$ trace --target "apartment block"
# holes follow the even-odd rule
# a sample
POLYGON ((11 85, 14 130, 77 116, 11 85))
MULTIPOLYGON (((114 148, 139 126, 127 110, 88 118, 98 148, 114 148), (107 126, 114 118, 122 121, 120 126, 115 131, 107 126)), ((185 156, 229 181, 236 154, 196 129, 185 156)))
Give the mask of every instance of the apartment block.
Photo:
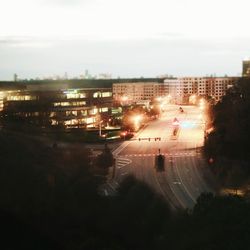
POLYGON ((219 101, 223 95, 225 95, 227 89, 231 87, 239 78, 237 77, 184 77, 178 78, 172 80, 167 78, 164 82, 167 95, 168 93, 172 98, 173 103, 188 103, 191 95, 204 96, 204 97, 208 96, 212 98, 216 101, 219 101))
POLYGON ((151 82, 137 82, 135 83, 114 83, 113 86, 113 98, 115 102, 125 104, 130 104, 135 103, 146 100, 150 100, 154 98, 154 97, 161 96, 165 95, 166 89, 165 91, 165 86, 163 83, 151 82))

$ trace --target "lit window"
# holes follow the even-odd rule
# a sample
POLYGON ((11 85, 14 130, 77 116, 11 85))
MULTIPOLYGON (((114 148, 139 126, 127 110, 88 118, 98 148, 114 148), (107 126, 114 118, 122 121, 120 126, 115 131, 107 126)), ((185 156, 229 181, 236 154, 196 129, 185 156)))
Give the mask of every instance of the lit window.
POLYGON ((51 125, 58 125, 58 121, 53 119, 51 121, 51 125))
POLYGON ((108 108, 106 107, 102 108, 100 108, 99 111, 102 112, 108 112, 108 108))
POLYGON ((111 97, 112 96, 112 92, 103 92, 102 95, 102 97, 111 97))
POLYGON ((93 108, 95 109, 90 110, 90 114, 93 115, 97 114, 98 113, 98 109, 97 108, 93 108))
POLYGON ((77 116, 77 111, 66 111, 66 116, 77 116))
POLYGON ((67 99, 75 99, 86 98, 86 94, 84 93, 69 93, 67 94, 66 95, 67 99))
POLYGON ((16 96, 8 96, 7 99, 9 101, 23 101, 36 100, 37 98, 36 96, 24 95, 18 95, 16 96))
POLYGON ((84 101, 80 101, 82 102, 59 102, 52 104, 55 106, 79 106, 86 105, 86 102, 84 101))
POLYGON ((51 112, 50 115, 50 117, 52 117, 56 116, 56 113, 55 112, 51 112))
POLYGON ((85 119, 86 124, 91 124, 95 122, 95 119, 91 117, 85 119))
POLYGON ((94 98, 98 98, 101 97, 101 92, 95 92, 93 95, 94 98))
POLYGON ((73 102, 72 101, 71 106, 79 106, 86 105, 86 102, 84 101, 80 101, 82 102, 73 102))
POLYGON ((64 124, 67 125, 75 125, 79 124, 79 121, 76 119, 70 119, 72 120, 65 121, 64 124))
POLYGON ((82 110, 80 111, 81 115, 85 116, 86 114, 87 116, 87 110, 82 110))
POLYGON ((71 104, 68 102, 58 102, 53 104, 55 105, 53 106, 68 106, 71 104))

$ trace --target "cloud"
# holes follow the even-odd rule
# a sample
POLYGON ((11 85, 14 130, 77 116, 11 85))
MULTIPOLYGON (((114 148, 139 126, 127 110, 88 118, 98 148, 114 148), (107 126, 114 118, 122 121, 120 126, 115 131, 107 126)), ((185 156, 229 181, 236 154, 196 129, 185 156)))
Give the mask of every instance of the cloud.
POLYGON ((67 72, 71 76, 78 76, 87 68, 93 75, 103 72, 110 72, 113 76, 130 77, 139 76, 150 77, 165 73, 178 76, 197 75, 203 75, 215 73, 218 75, 235 75, 241 71, 241 59, 249 53, 250 49, 250 39, 242 38, 243 39, 222 38, 212 39, 204 38, 196 39, 183 35, 167 34, 152 38, 143 38, 111 40, 95 39, 86 39, 80 36, 72 37, 31 37, 0 37, 0 55, 1 59, 0 66, 0 77, 8 79, 12 78, 12 73, 15 72, 22 78, 39 77, 67 72), (40 49, 46 47, 46 49, 40 49))
POLYGON ((68 6, 72 6, 86 4, 93 2, 95 0, 40 0, 41 2, 42 3, 48 5, 58 5, 63 6, 67 5, 68 6))
POLYGON ((25 48, 23 47, 32 48, 46 48, 51 47, 53 43, 49 40, 31 37, 17 37, 9 36, 11 37, 6 36, 8 37, 0 37, 0 46, 20 48, 25 48))

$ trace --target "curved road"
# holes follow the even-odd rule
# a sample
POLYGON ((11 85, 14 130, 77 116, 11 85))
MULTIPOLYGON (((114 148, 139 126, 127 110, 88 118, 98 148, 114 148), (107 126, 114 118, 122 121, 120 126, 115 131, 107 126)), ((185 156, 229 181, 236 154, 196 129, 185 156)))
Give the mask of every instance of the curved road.
POLYGON ((114 154, 116 158, 116 169, 115 176, 110 185, 115 188, 122 179, 128 174, 132 174, 148 184, 167 199, 173 208, 193 208, 197 198, 201 192, 213 192, 207 182, 209 174, 206 164, 200 152, 200 147, 203 146, 204 134, 204 124, 202 120, 201 112, 198 107, 190 106, 183 106, 184 113, 180 113, 177 106, 169 106, 164 115, 158 120, 149 123, 147 127, 133 140, 124 142, 119 148, 115 150, 114 154), (165 156, 165 171, 157 171, 155 167, 155 157, 158 153, 159 149, 165 156), (176 117, 180 122, 179 130, 176 137, 172 137, 173 127, 173 119, 176 117), (158 136, 162 140, 155 140, 158 136))

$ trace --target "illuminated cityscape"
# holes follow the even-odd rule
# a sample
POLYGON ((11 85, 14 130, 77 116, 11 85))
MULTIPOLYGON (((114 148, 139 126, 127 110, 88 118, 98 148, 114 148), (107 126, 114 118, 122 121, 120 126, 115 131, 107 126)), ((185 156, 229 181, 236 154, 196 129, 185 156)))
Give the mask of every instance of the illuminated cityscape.
MULTIPOLYGON (((234 145, 235 140, 241 140, 241 144, 248 149, 248 139, 238 138, 241 133, 235 120, 235 114, 237 118, 248 99, 249 79, 246 74, 246 61, 243 61, 243 77, 185 77, 114 79, 104 76, 100 79, 91 78, 86 70, 84 79, 30 80, 20 80, 16 73, 13 82, 4 81, 0 82, 1 137, 8 149, 9 139, 17 145, 22 145, 20 151, 25 160, 31 161, 29 150, 39 150, 33 153, 35 158, 46 154, 45 158, 39 158, 45 166, 52 163, 61 166, 45 174, 46 191, 42 191, 39 183, 37 187, 43 199, 48 199, 47 192, 62 185, 69 188, 68 184, 59 184, 57 173, 61 167, 68 168, 63 175, 69 173, 72 178, 89 178, 96 181, 97 199, 109 199, 115 205, 117 197, 123 198, 121 188, 132 188, 136 185, 142 185, 138 198, 135 190, 130 194, 138 199, 128 205, 145 206, 150 199, 158 199, 165 208, 161 215, 165 217, 165 212, 174 213, 187 209, 191 212, 190 219, 196 216, 196 210, 201 206, 200 199, 220 199, 239 199, 247 199, 248 193, 245 165, 241 163, 237 167, 230 165, 230 171, 225 178, 213 170, 223 171, 223 164, 232 164, 231 160, 225 160, 226 155, 221 158, 221 154, 229 154, 242 157, 243 149, 231 151, 225 145, 234 145), (220 127, 227 127, 231 136, 221 140, 223 134, 217 135, 220 127), (72 168, 80 168, 89 165, 90 173, 84 175, 72 168), (141 203, 140 198, 146 193, 150 196, 153 192, 154 196, 141 203), (231 114, 233 118, 225 124, 220 122, 220 116, 224 116, 226 121, 231 114), (224 109, 220 111, 222 105, 228 104, 229 116, 224 109), (235 129, 239 134, 233 134, 235 129)), ((5 157, 9 158, 10 152, 2 156, 6 166, 12 166, 11 160, 5 161, 5 157)), ((86 198, 89 194, 88 192, 73 188, 86 198)), ((90 183, 86 180, 81 182, 88 190, 90 183)), ((75 195, 63 196, 68 201, 75 195)), ((56 202, 60 202, 60 198, 54 193, 56 202)), ((178 225, 178 230, 182 230, 183 225, 178 225)), ((26 167, 20 162, 21 169, 26 167)), ((2 152, 6 152, 6 148, 2 148, 2 152)), ((12 198, 16 195, 11 191, 12 198)), ((65 206, 71 206, 68 202, 65 206)))
POLYGON ((0 55, 0 185, 1 249, 68 250, 250 250, 250 76, 250 37, 248 31, 250 1, 244 0, 233 1, 161 0, 90 0, 2 0, 1 4, 0 55))

